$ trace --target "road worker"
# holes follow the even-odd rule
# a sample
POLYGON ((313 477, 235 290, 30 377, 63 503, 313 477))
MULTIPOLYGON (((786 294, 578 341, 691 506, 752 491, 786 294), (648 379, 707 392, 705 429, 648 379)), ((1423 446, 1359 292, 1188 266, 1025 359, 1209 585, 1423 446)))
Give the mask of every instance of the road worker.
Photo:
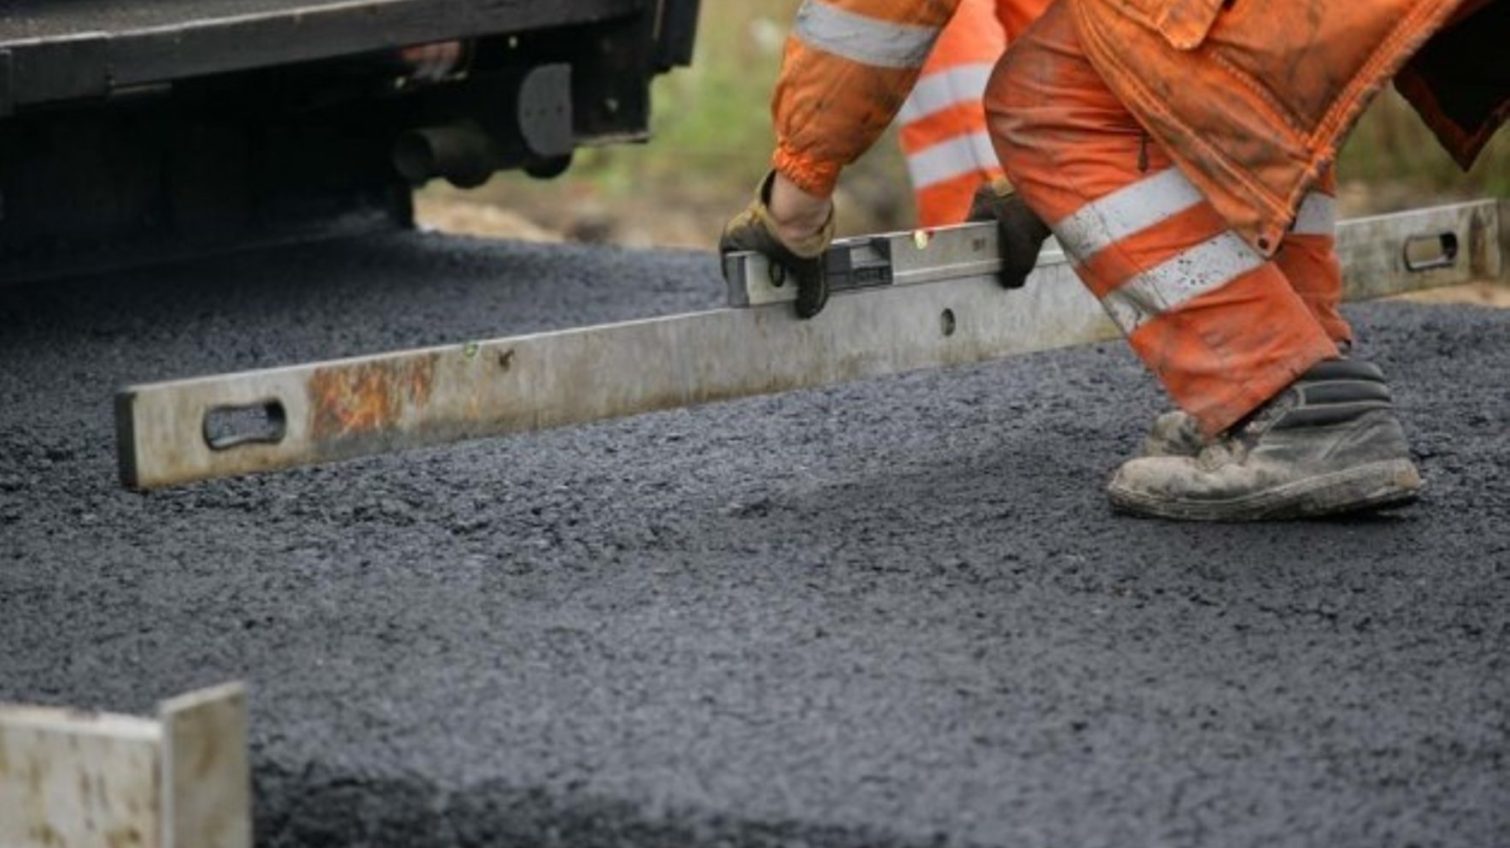
MULTIPOLYGON (((1014 40, 994 69, 985 96, 988 133, 1015 194, 998 181, 976 195, 977 211, 990 211, 1002 225, 1005 284, 1021 285, 1049 231, 1058 237, 1077 271, 1181 409, 1158 420, 1144 453, 1119 468, 1108 489, 1114 507, 1137 514, 1196 520, 1246 520, 1324 515, 1401 505, 1414 499, 1421 485, 1382 373, 1351 354, 1351 330, 1338 311, 1340 272, 1333 246, 1332 164, 1344 136, 1380 88, 1392 79, 1465 169, 1510 112, 1510 67, 1501 54, 1510 37, 1510 0, 1289 0, 1059 0, 1014 40)), ((723 250, 759 250, 786 267, 798 284, 797 315, 817 316, 827 297, 820 258, 834 230, 831 196, 840 171, 876 141, 913 87, 938 35, 963 0, 806 0, 799 11, 773 101, 778 139, 772 169, 750 207, 725 230, 723 250)))
POLYGON ((965 222, 975 196, 980 186, 1005 176, 987 130, 983 100, 990 74, 1009 43, 1017 39, 1047 8, 1050 0, 961 0, 952 20, 944 27, 920 73, 919 79, 897 116, 898 136, 914 191, 919 227, 932 228, 965 222))

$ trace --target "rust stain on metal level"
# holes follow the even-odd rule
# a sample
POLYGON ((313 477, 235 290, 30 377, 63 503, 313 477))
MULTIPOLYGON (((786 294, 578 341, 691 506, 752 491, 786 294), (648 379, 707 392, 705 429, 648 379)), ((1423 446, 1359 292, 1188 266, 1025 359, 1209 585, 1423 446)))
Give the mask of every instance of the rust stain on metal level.
POLYGON ((309 380, 311 403, 311 432, 314 438, 320 439, 376 433, 393 428, 406 409, 425 405, 431 397, 438 353, 418 359, 410 358, 390 363, 378 362, 330 367, 318 370, 309 380))

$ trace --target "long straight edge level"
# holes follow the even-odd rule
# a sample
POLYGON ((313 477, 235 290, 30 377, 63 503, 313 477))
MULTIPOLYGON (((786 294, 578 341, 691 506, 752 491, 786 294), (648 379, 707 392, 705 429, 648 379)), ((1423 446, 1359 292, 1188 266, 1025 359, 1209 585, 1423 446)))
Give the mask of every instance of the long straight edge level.
MULTIPOLYGON (((477 438, 535 430, 922 369, 977 362, 1113 338, 1117 333, 1061 256, 1049 251, 1023 289, 1005 292, 994 283, 996 239, 993 226, 974 225, 920 235, 907 233, 844 241, 835 247, 843 288, 815 320, 797 321, 762 260, 749 254, 730 258, 731 300, 749 306, 127 388, 116 396, 121 479, 127 486, 147 489, 477 438)), ((1502 276, 1510 239, 1505 202, 1483 201, 1345 222, 1338 233, 1349 299, 1364 299, 1502 276)))

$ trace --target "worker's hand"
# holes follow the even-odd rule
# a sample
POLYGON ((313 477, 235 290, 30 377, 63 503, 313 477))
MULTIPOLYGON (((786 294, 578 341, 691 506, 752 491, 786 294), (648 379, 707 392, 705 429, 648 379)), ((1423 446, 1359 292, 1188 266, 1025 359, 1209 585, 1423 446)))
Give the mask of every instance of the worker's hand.
POLYGON ((797 288, 796 312, 800 318, 811 318, 822 310, 829 296, 823 268, 823 254, 832 242, 834 231, 833 207, 831 201, 804 192, 780 174, 773 171, 762 181, 750 206, 728 224, 720 241, 720 253, 752 251, 765 255, 797 288))
POLYGON ((1050 230, 1014 191, 1009 181, 1002 178, 983 185, 976 193, 969 216, 970 222, 995 221, 998 225, 1002 268, 998 279, 1004 288, 1013 289, 1022 287, 1036 264, 1043 243, 1051 234, 1050 230))

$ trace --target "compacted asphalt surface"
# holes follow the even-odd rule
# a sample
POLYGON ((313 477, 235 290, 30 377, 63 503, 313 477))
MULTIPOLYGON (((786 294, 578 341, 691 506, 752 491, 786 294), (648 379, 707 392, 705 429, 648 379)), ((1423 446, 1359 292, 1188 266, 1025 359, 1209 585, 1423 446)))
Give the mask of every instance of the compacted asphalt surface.
POLYGON ((1100 488, 1164 402, 1130 355, 1114 344, 147 494, 117 485, 111 394, 120 385, 712 307, 721 293, 709 255, 519 245, 411 235, 280 250, 152 270, 0 290, 0 699, 150 713, 158 699, 235 678, 251 684, 258 845, 265 846, 1242 846, 1498 846, 1510 837, 1510 311, 1385 303, 1353 308, 1365 351, 1389 371, 1430 487, 1423 503, 1394 517, 1258 526, 1188 526, 1112 516, 1100 488))

